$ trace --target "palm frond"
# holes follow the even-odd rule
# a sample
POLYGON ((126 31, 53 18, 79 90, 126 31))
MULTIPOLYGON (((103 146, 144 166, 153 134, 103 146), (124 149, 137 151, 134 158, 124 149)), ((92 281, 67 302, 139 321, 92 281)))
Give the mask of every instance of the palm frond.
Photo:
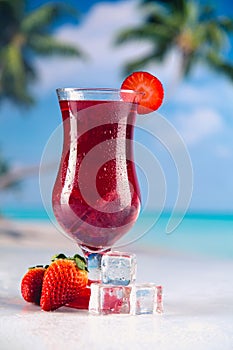
POLYGON ((140 40, 142 40, 154 43, 155 41, 159 41, 162 42, 162 41, 175 36, 176 32, 177 31, 173 28, 158 24, 159 25, 147 24, 146 25, 129 29, 124 30, 118 34, 118 35, 115 40, 115 44, 118 45, 131 41, 140 40))
POLYGON ((169 7, 171 10, 176 11, 183 12, 185 8, 186 4, 186 1, 184 0, 142 0, 142 3, 145 4, 160 4, 164 6, 169 7))
POLYGON ((29 106, 33 103, 33 97, 29 94, 27 89, 27 85, 29 78, 25 69, 25 62, 23 61, 21 53, 19 49, 16 45, 9 45, 4 51, 2 55, 3 61, 2 59, 2 64, 3 68, 1 76, 1 84, 4 88, 1 94, 5 97, 17 103, 29 106))
POLYGON ((130 29, 126 29, 120 32, 117 36, 114 42, 117 45, 137 39, 136 40, 144 39, 149 40, 148 37, 149 36, 151 35, 150 31, 148 28, 148 26, 143 26, 145 27, 137 27, 130 29))
POLYGON ((205 22, 210 20, 214 18, 216 18, 216 12, 215 8, 212 7, 214 6, 208 5, 204 5, 201 7, 199 7, 199 18, 200 22, 205 22))
POLYGON ((210 45, 217 50, 220 50, 224 45, 227 41, 227 38, 225 33, 223 29, 213 20, 212 20, 207 23, 206 23, 204 27, 205 33, 205 37, 206 43, 210 45))
POLYGON ((36 34, 31 36, 30 37, 28 43, 29 46, 31 50, 33 50, 36 54, 45 55, 53 55, 57 54, 67 56, 73 56, 80 57, 84 58, 85 56, 84 52, 83 52, 78 48, 68 43, 56 40, 55 38, 49 35, 42 35, 36 34))
POLYGON ((233 18, 229 18, 224 16, 222 16, 218 18, 217 24, 225 31, 229 33, 232 33, 233 31, 233 18))
POLYGON ((35 69, 32 64, 28 61, 26 57, 23 57, 24 67, 25 73, 27 76, 29 81, 33 82, 34 81, 37 79, 37 73, 35 69))
POLYGON ((63 2, 54 3, 48 2, 28 13, 26 9, 26 4, 27 0, 0 0, 0 102, 4 99, 9 99, 19 105, 29 106, 35 101, 30 93, 29 84, 36 79, 36 68, 33 61, 36 56, 58 55, 86 58, 85 54, 78 48, 66 42, 59 41, 56 37, 52 35, 53 25, 58 19, 65 15, 64 19, 71 15, 75 20, 78 16, 77 10, 63 2))
POLYGON ((197 3, 196 1, 186 1, 185 6, 184 16, 185 22, 186 23, 189 25, 187 26, 196 27, 198 22, 200 23, 200 19, 199 21, 200 15, 200 8, 197 3))
POLYGON ((44 28, 52 24, 59 17, 65 13, 74 16, 72 17, 77 17, 78 14, 76 10, 64 3, 56 3, 58 4, 47 3, 27 15, 24 19, 21 24, 22 31, 27 33, 30 32, 42 32, 44 28))
POLYGON ((8 172, 10 167, 9 166, 8 162, 4 159, 1 153, 0 154, 0 176, 2 176, 2 175, 7 173, 8 172))
POLYGON ((226 62, 222 62, 217 68, 219 72, 224 73, 233 83, 233 65, 231 63, 224 61, 226 62))
POLYGON ((1 187, 1 183, 3 178, 8 179, 10 178, 9 174, 10 176, 11 169, 11 165, 7 159, 2 155, 1 148, 0 150, 0 189, 2 190, 6 190, 13 187, 16 189, 19 187, 19 182, 16 180, 11 181, 13 182, 5 183, 7 184, 3 187, 1 187))
POLYGON ((152 51, 141 58, 128 63, 125 68, 127 72, 144 67, 147 64, 154 61, 162 60, 170 49, 176 46, 183 58, 183 75, 186 76, 190 73, 192 69, 200 59, 209 64, 210 67, 226 75, 232 80, 232 64, 220 58, 220 52, 223 52, 224 45, 229 42, 229 34, 233 32, 233 18, 225 16, 217 16, 215 9, 210 6, 204 6, 193 0, 141 0, 139 9, 144 11, 144 22, 138 27, 126 29, 120 33, 116 39, 116 44, 120 44, 138 40, 144 42, 149 42, 152 46, 152 51))
POLYGON ((206 57, 209 65, 216 71, 225 75, 233 82, 233 64, 225 60, 218 54, 214 51, 210 51, 207 55, 206 57))
POLYGON ((21 9, 20 1, 19 0, 19 5, 18 14, 16 11, 16 6, 15 6, 17 2, 4 0, 1 0, 0 3, 0 47, 1 47, 8 44, 11 39, 12 35, 17 27, 19 22, 19 20, 18 16, 21 9))
POLYGON ((24 69, 21 55, 19 50, 17 46, 12 44, 13 45, 8 45, 5 50, 3 55, 3 75, 12 79, 12 82, 16 83, 17 81, 21 83, 24 79, 24 69))
POLYGON ((17 18, 21 18, 25 9, 25 0, 16 0, 18 1, 10 0, 1 0, 0 3, 0 18, 2 23, 2 19, 3 20, 7 21, 7 19, 12 18, 16 19, 17 18))
POLYGON ((193 53, 193 54, 183 56, 183 67, 182 65, 183 76, 185 77, 189 76, 190 73, 196 63, 199 59, 199 58, 198 54, 193 53))
POLYGON ((146 67, 147 65, 156 61, 162 61, 169 50, 170 46, 165 42, 164 41, 162 45, 158 45, 149 53, 142 57, 131 62, 125 64, 124 69, 124 74, 129 74, 136 70, 139 70, 146 67))
POLYGON ((126 75, 127 75, 135 71, 139 70, 143 68, 150 63, 154 59, 154 55, 153 54, 149 54, 143 57, 128 63, 126 63, 123 70, 123 74, 126 75))
POLYGON ((168 13, 164 12, 163 9, 159 8, 159 6, 154 6, 152 7, 147 9, 145 20, 145 23, 152 24, 160 24, 164 23, 164 22, 168 16, 168 13))

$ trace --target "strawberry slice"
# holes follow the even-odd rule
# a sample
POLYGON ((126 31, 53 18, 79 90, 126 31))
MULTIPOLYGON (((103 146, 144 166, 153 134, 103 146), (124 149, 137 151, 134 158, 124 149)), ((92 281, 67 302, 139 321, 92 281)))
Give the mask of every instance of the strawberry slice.
MULTIPOLYGON (((142 71, 138 71, 133 73, 126 78, 121 85, 121 89, 132 90, 143 93, 143 95, 138 103, 138 114, 147 114, 156 110, 161 106, 164 96, 164 90, 160 80, 151 74, 147 72, 142 71)), ((122 96, 124 100, 124 95, 122 95, 122 96)))
POLYGON ((73 300, 65 305, 67 307, 79 309, 88 309, 89 305, 90 295, 91 295, 91 291, 90 287, 86 287, 85 289, 80 290, 80 291, 77 297, 73 300))

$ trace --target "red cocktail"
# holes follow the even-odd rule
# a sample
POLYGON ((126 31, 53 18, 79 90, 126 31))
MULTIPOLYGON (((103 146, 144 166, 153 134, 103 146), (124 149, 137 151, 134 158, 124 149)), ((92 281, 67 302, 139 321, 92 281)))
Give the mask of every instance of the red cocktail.
POLYGON ((92 89, 57 89, 62 116, 64 133, 63 148, 60 166, 53 191, 52 201, 55 217, 65 232, 79 244, 85 252, 94 252, 103 251, 108 249, 125 234, 129 231, 137 219, 140 209, 140 196, 133 156, 133 132, 136 115, 137 103, 140 97, 140 93, 128 90, 92 89))

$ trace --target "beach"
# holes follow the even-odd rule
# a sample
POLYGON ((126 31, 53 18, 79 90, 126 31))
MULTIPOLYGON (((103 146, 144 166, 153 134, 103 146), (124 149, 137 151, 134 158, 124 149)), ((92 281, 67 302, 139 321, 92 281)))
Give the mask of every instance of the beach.
POLYGON ((1 304, 0 313, 0 346, 1 350, 20 349, 28 350, 32 348, 36 350, 59 349, 78 349, 141 349, 184 350, 201 349, 210 350, 221 349, 225 350, 233 348, 233 334, 232 330, 233 314, 233 282, 232 278, 233 260, 201 255, 162 247, 150 247, 140 244, 140 240, 127 246, 123 249, 136 254, 138 266, 137 282, 152 282, 163 286, 164 313, 153 315, 139 315, 135 316, 121 315, 93 316, 84 311, 63 307, 54 312, 44 312, 37 306, 25 302, 22 298, 20 292, 20 282, 28 267, 38 264, 47 264, 53 255, 60 252, 70 255, 79 252, 74 243, 58 232, 54 226, 48 221, 23 221, 1 220, 0 225, 1 258, 0 263, 1 304))

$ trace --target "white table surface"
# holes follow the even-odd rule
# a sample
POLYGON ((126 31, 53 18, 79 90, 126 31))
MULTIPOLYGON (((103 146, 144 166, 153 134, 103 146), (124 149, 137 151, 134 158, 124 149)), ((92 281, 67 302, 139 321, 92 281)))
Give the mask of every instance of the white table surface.
MULTIPOLYGON (((65 253, 74 253, 74 245, 65 238, 57 239, 43 236, 39 233, 34 237, 34 241, 20 238, 2 239, 0 251, 1 256, 0 263, 0 350, 59 349, 131 349, 190 350, 195 349, 202 350, 233 350, 233 261, 216 260, 161 251, 153 252, 144 252, 137 249, 138 273, 137 282, 155 282, 164 286, 164 307, 165 311, 163 315, 147 315, 131 316, 121 315, 95 316, 89 315, 87 311, 81 311, 64 307, 54 312, 42 312, 39 307, 25 302, 20 295, 20 281, 28 266, 41 263, 46 264, 52 255, 61 251, 65 253)), ((134 251, 135 247, 128 246, 127 251, 134 251)))

